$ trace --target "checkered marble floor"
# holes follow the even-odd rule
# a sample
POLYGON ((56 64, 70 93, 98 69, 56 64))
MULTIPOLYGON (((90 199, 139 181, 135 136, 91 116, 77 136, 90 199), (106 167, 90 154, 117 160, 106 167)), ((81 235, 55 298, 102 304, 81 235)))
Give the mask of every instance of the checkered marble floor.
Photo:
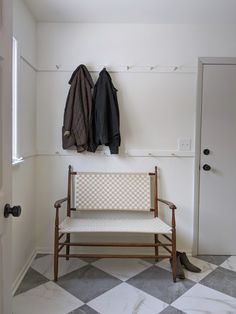
POLYGON ((59 279, 57 283, 53 282, 53 255, 38 255, 25 276, 13 299, 13 314, 94 314, 98 313, 105 314, 168 314, 187 313, 191 314, 208 313, 231 314, 236 313, 236 256, 206 256, 190 257, 191 262, 202 269, 202 273, 192 273, 185 270, 186 279, 173 284, 169 260, 163 260, 157 263, 153 260, 145 259, 72 259, 68 261, 60 258, 59 269, 59 279))

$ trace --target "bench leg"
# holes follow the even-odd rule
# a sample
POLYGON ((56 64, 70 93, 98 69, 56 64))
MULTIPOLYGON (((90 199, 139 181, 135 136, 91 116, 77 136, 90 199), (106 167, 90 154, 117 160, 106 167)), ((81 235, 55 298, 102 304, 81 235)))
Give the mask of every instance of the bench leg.
POLYGON ((176 231, 174 227, 172 230, 172 268, 173 282, 176 282, 176 275, 177 269, 176 252, 176 231))
POLYGON ((57 281, 58 279, 58 249, 59 237, 58 216, 57 214, 56 216, 55 225, 55 229, 54 246, 54 281, 57 281))
MULTIPOLYGON (((69 255, 70 253, 70 246, 66 246, 66 255, 69 255)), ((69 243, 70 243, 70 236, 69 232, 66 236, 66 242, 69 243)), ((69 260, 69 257, 66 257, 66 260, 69 260)))
MULTIPOLYGON (((158 256, 159 254, 159 247, 157 246, 155 246, 155 256, 158 256)), ((157 244, 158 242, 158 234, 154 234, 154 243, 157 244)), ((159 261, 158 257, 156 257, 155 260, 157 263, 159 261)))

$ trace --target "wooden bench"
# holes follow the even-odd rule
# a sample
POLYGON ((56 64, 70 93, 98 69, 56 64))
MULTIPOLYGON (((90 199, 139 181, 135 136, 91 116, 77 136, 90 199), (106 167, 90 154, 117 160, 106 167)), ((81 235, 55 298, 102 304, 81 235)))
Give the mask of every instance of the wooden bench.
POLYGON ((173 281, 176 282, 176 239, 175 212, 176 206, 171 202, 158 198, 158 189, 157 185, 158 173, 156 166, 155 171, 151 173, 100 173, 74 172, 69 165, 68 176, 68 186, 67 197, 55 202, 54 207, 56 208, 55 227, 54 264, 54 280, 57 281, 58 277, 58 259, 62 257, 67 259, 72 258, 88 257, 127 258, 172 258, 172 267, 173 281), (154 234, 154 239, 153 243, 130 243, 124 242, 120 243, 102 242, 71 242, 71 233, 131 233, 154 234), (78 247, 86 246, 107 247, 154 247, 154 255, 134 254, 78 254, 70 253, 70 247, 78 247), (158 217, 158 202, 164 203, 172 210, 171 227, 158 217), (59 220, 59 210, 64 202, 67 202, 67 216, 60 224, 59 220), (159 247, 161 247, 168 253, 164 254, 159 252, 159 247), (77 216, 73 217, 73 211, 77 211, 77 216), (65 248, 65 253, 60 252, 65 248))

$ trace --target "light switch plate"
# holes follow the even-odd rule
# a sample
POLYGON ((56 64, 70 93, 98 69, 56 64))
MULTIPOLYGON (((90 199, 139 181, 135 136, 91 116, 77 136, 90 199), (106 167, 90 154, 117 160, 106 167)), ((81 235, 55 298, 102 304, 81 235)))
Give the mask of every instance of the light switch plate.
POLYGON ((191 151, 191 138, 179 138, 178 141, 178 150, 181 151, 191 151))

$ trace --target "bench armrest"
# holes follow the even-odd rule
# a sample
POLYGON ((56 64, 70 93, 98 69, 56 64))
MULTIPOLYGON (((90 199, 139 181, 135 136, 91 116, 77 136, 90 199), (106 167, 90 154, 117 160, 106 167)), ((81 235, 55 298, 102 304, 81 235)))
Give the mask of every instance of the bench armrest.
POLYGON ((60 208, 63 202, 67 201, 69 199, 66 197, 62 199, 56 201, 54 205, 55 208, 60 208))
POLYGON ((176 238, 176 231, 175 227, 176 229, 175 214, 175 209, 177 208, 173 203, 166 200, 160 199, 158 198, 157 200, 162 203, 168 206, 172 211, 172 237, 176 238))
POLYGON ((166 200, 165 200, 158 198, 158 201, 165 204, 166 205, 171 209, 176 209, 177 208, 173 203, 166 200))

